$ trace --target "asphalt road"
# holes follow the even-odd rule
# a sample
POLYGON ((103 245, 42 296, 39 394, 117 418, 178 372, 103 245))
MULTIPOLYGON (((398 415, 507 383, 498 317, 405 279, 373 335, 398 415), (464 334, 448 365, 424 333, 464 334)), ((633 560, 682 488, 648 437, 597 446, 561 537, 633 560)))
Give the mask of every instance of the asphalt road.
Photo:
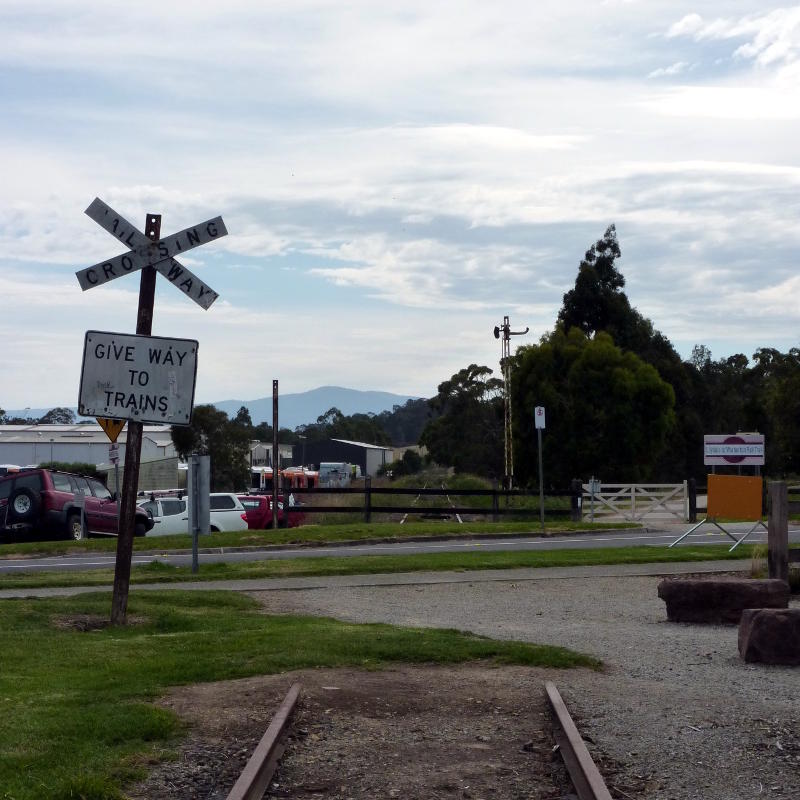
MULTIPOLYGON (((273 547, 254 550, 244 550, 232 548, 201 551, 198 558, 201 563, 262 561, 272 559, 309 558, 326 556, 345 557, 372 555, 403 555, 442 552, 486 552, 532 550, 591 549, 627 546, 666 546, 692 526, 670 525, 669 530, 639 529, 597 532, 544 537, 532 535, 426 541, 381 543, 377 544, 329 545, 317 547, 273 547)), ((115 554, 89 554, 15 559, 0 559, 0 574, 40 571, 107 569, 115 566, 115 554)), ((155 550, 145 553, 134 553, 132 565, 146 564, 155 560, 177 566, 191 565, 191 552, 167 552, 155 550)), ((733 540, 711 525, 705 525, 677 546, 705 544, 734 544, 733 540)), ((766 542, 766 530, 760 528, 747 538, 747 543, 766 542)), ((737 523, 726 527, 738 537, 747 532, 752 525, 737 523)), ((789 542, 800 542, 800 529, 790 529, 789 542)), ((153 547, 157 548, 157 539, 153 539, 153 547)))

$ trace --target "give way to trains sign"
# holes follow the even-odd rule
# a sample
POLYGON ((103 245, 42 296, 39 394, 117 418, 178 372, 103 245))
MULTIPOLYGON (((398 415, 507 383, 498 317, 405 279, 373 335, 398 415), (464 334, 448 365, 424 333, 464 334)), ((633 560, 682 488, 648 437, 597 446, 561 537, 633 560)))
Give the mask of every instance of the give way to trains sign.
POLYGON ((198 342, 194 340, 135 335, 91 330, 86 332, 79 395, 79 415, 174 425, 189 425, 191 421, 196 377, 198 342))

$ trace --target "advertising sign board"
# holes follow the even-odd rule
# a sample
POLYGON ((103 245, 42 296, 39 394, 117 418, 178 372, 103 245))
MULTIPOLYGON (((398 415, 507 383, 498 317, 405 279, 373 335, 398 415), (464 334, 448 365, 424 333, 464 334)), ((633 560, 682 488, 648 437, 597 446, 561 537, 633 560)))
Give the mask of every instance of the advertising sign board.
POLYGON ((79 414, 83 415, 161 424, 189 425, 191 421, 197 365, 198 342, 194 340, 174 339, 99 331, 86 331, 79 395, 79 414))
POLYGON ((757 433, 739 433, 732 435, 704 435, 704 465, 747 466, 762 466, 765 462, 765 439, 763 434, 757 433))

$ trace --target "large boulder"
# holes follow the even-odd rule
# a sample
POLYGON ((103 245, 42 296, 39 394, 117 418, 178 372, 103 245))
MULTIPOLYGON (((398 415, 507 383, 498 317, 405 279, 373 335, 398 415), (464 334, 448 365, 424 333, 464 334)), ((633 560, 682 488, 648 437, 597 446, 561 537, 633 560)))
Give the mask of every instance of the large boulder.
POLYGON ((742 614, 738 637, 738 645, 740 656, 747 662, 759 662, 769 664, 792 665, 800 665, 800 609, 770 609, 747 609, 742 614))
POLYGON ((658 584, 658 596, 665 601, 668 620, 675 622, 726 624, 738 624, 745 609, 775 608, 784 609, 788 607, 789 585, 780 579, 703 578, 699 579, 665 579, 658 584))

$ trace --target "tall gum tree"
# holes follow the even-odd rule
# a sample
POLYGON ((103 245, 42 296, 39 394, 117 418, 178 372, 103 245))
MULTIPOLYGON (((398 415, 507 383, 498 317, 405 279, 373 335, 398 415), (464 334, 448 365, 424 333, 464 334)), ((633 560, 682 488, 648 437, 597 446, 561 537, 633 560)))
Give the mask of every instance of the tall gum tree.
POLYGON ((651 476, 673 426, 675 396, 672 387, 660 377, 656 369, 631 352, 623 352, 605 332, 591 338, 575 327, 566 332, 558 328, 538 344, 520 347, 514 357, 515 367, 512 372, 512 401, 514 405, 516 474, 521 482, 533 485, 538 481, 537 444, 532 415, 535 406, 545 406, 547 426, 544 438, 544 484, 560 489, 566 488, 572 478, 588 479, 592 475, 614 481, 644 481, 651 476))

